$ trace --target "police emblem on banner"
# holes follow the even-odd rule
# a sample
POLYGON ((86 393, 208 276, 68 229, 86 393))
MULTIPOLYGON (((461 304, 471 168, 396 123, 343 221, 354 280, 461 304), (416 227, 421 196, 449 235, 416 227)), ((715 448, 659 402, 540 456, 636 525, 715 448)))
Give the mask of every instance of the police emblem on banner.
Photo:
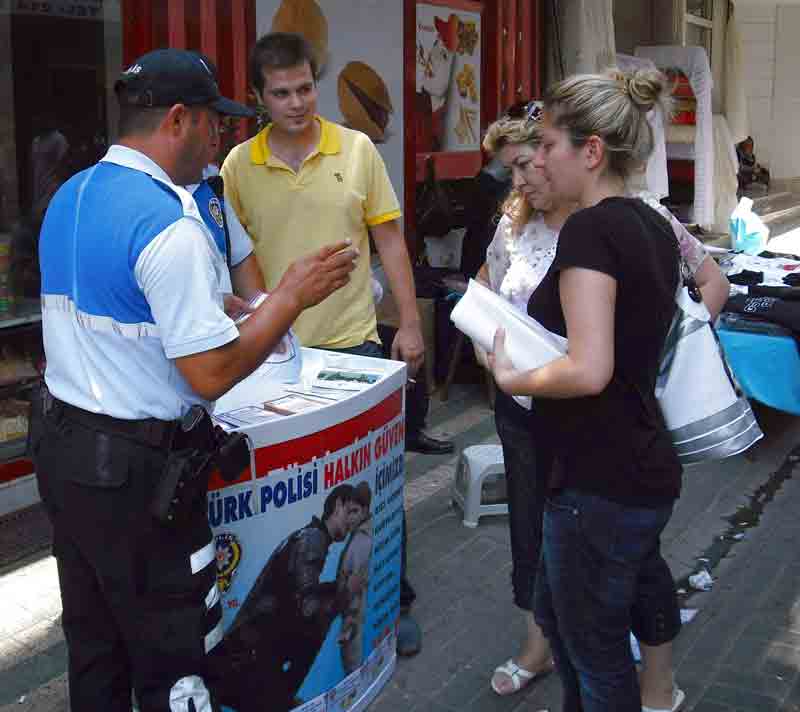
POLYGON ((208 209, 211 216, 220 228, 224 227, 222 208, 220 201, 217 197, 212 197, 209 202, 208 209))
POLYGON ((242 549, 238 539, 233 533, 221 533, 216 535, 215 540, 216 559, 217 569, 217 582, 218 588, 221 593, 225 593, 230 589, 234 575, 241 560, 242 553, 242 549))

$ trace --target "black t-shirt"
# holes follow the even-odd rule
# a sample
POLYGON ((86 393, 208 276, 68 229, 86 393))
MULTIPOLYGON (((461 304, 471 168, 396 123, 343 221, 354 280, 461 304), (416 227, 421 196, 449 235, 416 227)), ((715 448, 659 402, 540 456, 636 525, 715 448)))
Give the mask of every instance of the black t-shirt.
POLYGON ((554 263, 529 302, 528 313, 552 332, 566 337, 566 326, 561 305, 558 285, 560 270, 572 267, 586 268, 613 276, 617 284, 614 330, 614 372, 610 383, 600 395, 566 399, 536 399, 537 427, 543 429, 555 449, 556 463, 551 484, 552 489, 575 488, 631 505, 657 506, 679 497, 682 471, 654 394, 660 355, 675 309, 675 293, 678 277, 678 244, 671 227, 663 217, 638 199, 610 198, 572 215, 561 229, 554 263))

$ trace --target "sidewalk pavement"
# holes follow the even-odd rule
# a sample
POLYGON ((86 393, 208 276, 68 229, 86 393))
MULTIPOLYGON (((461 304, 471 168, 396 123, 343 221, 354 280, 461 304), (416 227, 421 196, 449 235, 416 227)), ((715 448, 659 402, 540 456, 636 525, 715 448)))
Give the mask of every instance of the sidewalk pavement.
MULTIPOLYGON (((687 692, 686 712, 800 711, 800 551, 796 545, 800 535, 800 420, 773 411, 759 410, 758 416, 767 437, 746 455, 686 471, 683 494, 663 538, 664 550, 679 586, 686 587, 685 577, 706 565, 715 581, 712 591, 682 595, 683 606, 700 610, 692 622, 685 626, 675 645, 678 684, 687 692)), ((555 673, 511 697, 497 697, 488 686, 493 669, 514 653, 523 633, 520 614, 511 604, 507 517, 484 517, 476 529, 463 528, 459 511, 451 506, 450 489, 457 456, 408 455, 406 499, 410 539, 409 574, 419 596, 413 610, 424 631, 423 651, 413 659, 400 659, 394 677, 370 708, 370 712, 513 712, 560 709, 560 683, 555 673)), ((66 650, 59 624, 60 606, 54 560, 47 556, 0 574, 0 712, 54 712, 68 709, 65 678, 66 650)), ((453 434, 458 447, 497 440, 484 393, 478 387, 454 388, 449 402, 435 403, 430 420, 434 432, 453 434)))

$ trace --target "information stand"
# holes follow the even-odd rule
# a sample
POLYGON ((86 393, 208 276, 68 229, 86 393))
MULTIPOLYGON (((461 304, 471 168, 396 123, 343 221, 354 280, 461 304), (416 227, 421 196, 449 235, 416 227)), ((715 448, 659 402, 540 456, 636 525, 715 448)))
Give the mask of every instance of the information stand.
POLYGON ((235 629, 247 626, 247 638, 258 651, 260 669, 274 668, 274 656, 286 675, 303 675, 290 701, 270 699, 269 675, 262 672, 263 709, 326 712, 363 710, 388 680, 395 666, 395 634, 398 617, 403 509, 405 364, 302 348, 303 366, 299 383, 282 385, 268 369, 259 370, 218 401, 214 415, 219 425, 246 433, 251 447, 251 465, 233 484, 212 476, 208 498, 209 518, 215 537, 219 589, 223 611, 223 643, 232 643, 235 629), (357 488, 362 497, 368 489, 369 504, 364 519, 341 528, 341 516, 326 511, 325 502, 341 486, 357 488), (315 572, 301 569, 305 562, 292 560, 290 577, 278 561, 309 532, 325 544, 315 572), (264 642, 280 618, 282 624, 293 616, 298 630, 283 635, 281 645, 264 642), (356 536, 369 563, 354 575, 350 562, 356 536), (286 611, 286 592, 294 586, 296 609, 286 611), (298 641, 304 641, 304 651, 297 653, 298 641))

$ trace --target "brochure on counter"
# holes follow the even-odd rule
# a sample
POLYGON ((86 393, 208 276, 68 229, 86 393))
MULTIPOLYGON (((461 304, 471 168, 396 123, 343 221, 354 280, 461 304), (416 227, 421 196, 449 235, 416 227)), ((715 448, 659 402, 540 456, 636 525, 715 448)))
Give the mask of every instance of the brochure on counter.
MULTIPOLYGON (((386 377, 387 371, 362 364, 373 360, 319 351, 320 357, 303 359, 301 354, 311 352, 315 350, 298 348, 289 350, 293 359, 297 359, 300 365, 277 373, 274 367, 275 361, 271 356, 250 379, 262 381, 264 398, 260 401, 243 404, 235 399, 232 403, 227 396, 219 400, 212 416, 222 428, 230 430, 257 425, 270 421, 325 407, 344 400, 368 389, 386 377)), ((253 393, 253 400, 259 397, 253 393)))

